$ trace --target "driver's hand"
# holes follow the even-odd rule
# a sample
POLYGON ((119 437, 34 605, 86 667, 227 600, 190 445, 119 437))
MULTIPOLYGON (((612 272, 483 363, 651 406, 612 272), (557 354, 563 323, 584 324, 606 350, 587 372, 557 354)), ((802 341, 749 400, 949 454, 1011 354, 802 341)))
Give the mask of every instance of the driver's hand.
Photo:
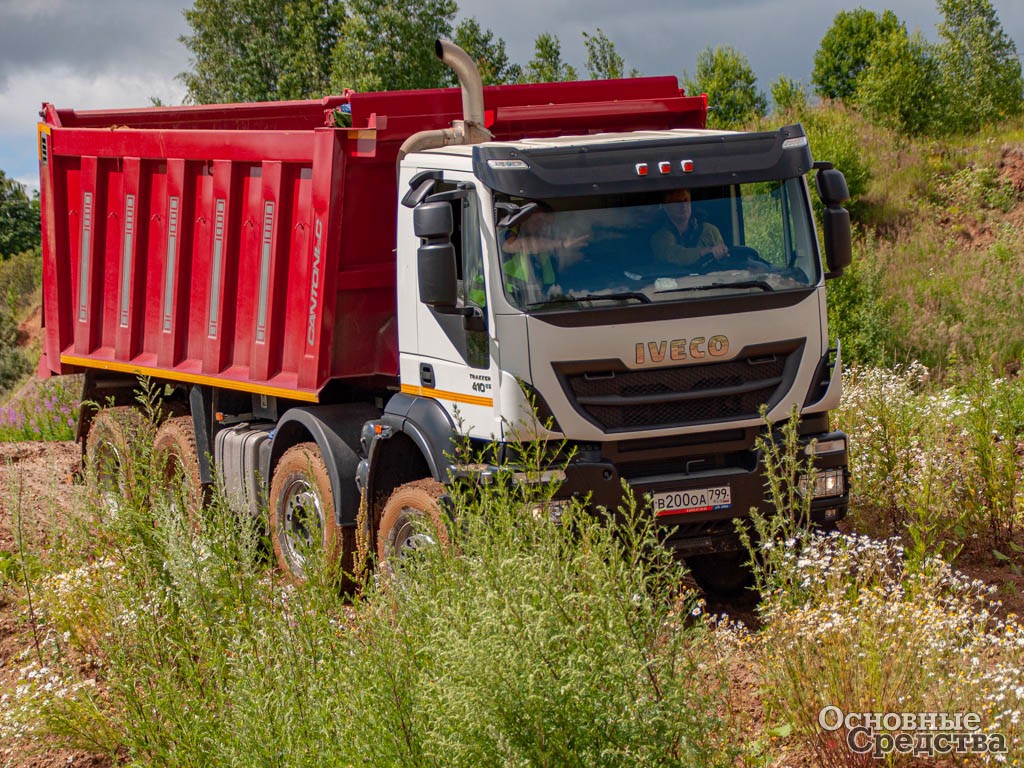
POLYGON ((728 247, 723 243, 712 246, 706 253, 716 259, 720 259, 729 255, 728 247))
POLYGON ((576 237, 563 240, 563 248, 578 248, 588 244, 590 240, 591 235, 588 233, 576 237))

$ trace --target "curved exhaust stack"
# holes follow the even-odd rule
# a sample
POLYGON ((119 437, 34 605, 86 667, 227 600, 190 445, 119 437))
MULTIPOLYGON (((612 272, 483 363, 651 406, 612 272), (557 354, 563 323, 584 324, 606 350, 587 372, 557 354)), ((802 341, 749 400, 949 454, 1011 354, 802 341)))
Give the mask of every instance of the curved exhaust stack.
POLYGON ((450 41, 436 40, 435 51, 438 58, 454 71, 459 81, 462 93, 463 120, 454 121, 451 128, 423 131, 410 136, 399 149, 397 160, 398 165, 408 153, 446 146, 482 143, 491 140, 492 134, 483 126, 483 92, 482 80, 474 61, 465 51, 450 41))

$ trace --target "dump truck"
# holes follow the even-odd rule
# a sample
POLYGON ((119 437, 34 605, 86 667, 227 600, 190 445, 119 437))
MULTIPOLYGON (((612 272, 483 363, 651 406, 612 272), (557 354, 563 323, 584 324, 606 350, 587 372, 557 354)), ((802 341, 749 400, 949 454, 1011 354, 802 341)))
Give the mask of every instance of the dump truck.
POLYGON ((512 443, 524 440, 557 441, 568 458, 541 475, 560 485, 544 512, 556 515, 567 498, 614 510, 628 491, 641 500, 674 551, 715 571, 723 553, 738 550, 733 521, 769 507, 759 436, 797 410, 802 444, 817 470, 803 485, 815 522, 828 525, 844 516, 848 504, 847 438, 828 424, 841 392, 841 349, 828 338, 825 284, 849 266, 851 249, 846 183, 840 171, 814 159, 800 124, 760 133, 706 130, 707 96, 685 94, 674 77, 483 87, 472 60, 452 43, 437 41, 437 55, 456 72, 460 88, 344 95, 309 101, 77 111, 44 104, 38 129, 42 223, 44 330, 42 369, 51 374, 84 373, 83 400, 106 405, 81 412, 77 436, 116 494, 137 409, 134 391, 147 376, 163 407, 153 444, 191 489, 220 485, 241 514, 264 515, 283 571, 301 579, 311 550, 350 560, 361 525, 379 558, 398 557, 424 542, 421 523, 449 525, 446 489, 456 482, 483 482, 503 471, 528 484, 537 473, 516 472, 512 443), (470 463, 456 449, 465 442, 492 447, 493 466, 470 463), (807 177, 814 170, 824 218, 821 250, 807 177))

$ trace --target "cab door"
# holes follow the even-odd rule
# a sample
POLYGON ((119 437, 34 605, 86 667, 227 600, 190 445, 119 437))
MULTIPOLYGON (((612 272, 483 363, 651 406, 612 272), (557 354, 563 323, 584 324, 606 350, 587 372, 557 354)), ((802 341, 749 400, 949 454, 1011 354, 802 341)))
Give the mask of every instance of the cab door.
POLYGON ((462 432, 474 437, 486 439, 499 438, 502 432, 499 416, 500 404, 498 396, 499 377, 492 323, 488 317, 486 272, 481 233, 481 212, 480 199, 471 176, 448 173, 435 186, 427 200, 449 199, 454 221, 452 240, 455 250, 460 314, 443 312, 416 300, 416 349, 401 352, 402 392, 435 398, 443 404, 462 432))

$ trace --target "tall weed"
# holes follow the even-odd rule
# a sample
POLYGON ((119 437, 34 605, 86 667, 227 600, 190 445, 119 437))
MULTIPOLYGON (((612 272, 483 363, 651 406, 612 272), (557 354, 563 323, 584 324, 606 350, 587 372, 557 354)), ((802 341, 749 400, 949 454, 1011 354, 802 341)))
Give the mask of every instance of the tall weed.
POLYGON ((917 364, 895 369, 853 368, 847 371, 842 404, 836 415, 838 427, 850 435, 851 519, 860 530, 884 537, 907 537, 915 561, 937 553, 954 558, 965 542, 977 537, 996 547, 1006 546, 1022 523, 1024 499, 1020 478, 1024 465, 1020 452, 1024 430, 1024 382, 1019 379, 992 379, 983 368, 961 376, 961 382, 942 385, 932 382, 924 365, 917 364))
POLYGON ((47 381, 35 389, 31 394, 0 407, 0 442, 36 440, 54 441, 74 439, 79 405, 78 396, 73 386, 64 378, 58 377, 47 381))
POLYGON ((43 732, 80 745, 83 721, 104 749, 142 765, 582 765, 733 765, 738 750, 728 729, 728 701, 722 669, 704 641, 706 630, 686 620, 697 598, 681 588, 682 566, 660 547, 651 522, 631 506, 603 520, 572 504, 558 520, 546 513, 543 496, 523 495, 505 473, 473 494, 453 491, 452 547, 427 548, 407 557, 391 577, 373 576, 355 598, 342 599, 330 574, 314 574, 301 586, 286 584, 269 572, 263 539, 215 500, 197 530, 150 484, 144 451, 133 462, 141 479, 123 504, 94 508, 94 542, 102 542, 103 561, 67 562, 42 585, 48 621, 65 651, 48 660, 63 680, 58 698, 32 687, 39 700, 21 719, 43 732), (97 687, 82 686, 84 673, 67 659, 86 655, 93 660, 97 687))
MULTIPOLYGON (((819 714, 825 706, 837 706, 845 712, 977 712, 982 717, 982 730, 1006 736, 1009 756, 1020 755, 1024 746, 1024 688, 1020 687, 1019 670, 1024 658, 1024 628, 1015 620, 995 620, 989 589, 956 573, 941 559, 925 559, 918 568, 904 566, 902 549, 897 543, 836 534, 812 539, 800 551, 789 550, 776 573, 777 590, 768 593, 759 609, 764 628, 754 642, 770 713, 813 750, 817 764, 827 766, 876 765, 871 755, 854 755, 846 745, 846 729, 826 733, 819 725, 819 714)), ((910 764, 909 756, 894 756, 890 764, 910 764)))

